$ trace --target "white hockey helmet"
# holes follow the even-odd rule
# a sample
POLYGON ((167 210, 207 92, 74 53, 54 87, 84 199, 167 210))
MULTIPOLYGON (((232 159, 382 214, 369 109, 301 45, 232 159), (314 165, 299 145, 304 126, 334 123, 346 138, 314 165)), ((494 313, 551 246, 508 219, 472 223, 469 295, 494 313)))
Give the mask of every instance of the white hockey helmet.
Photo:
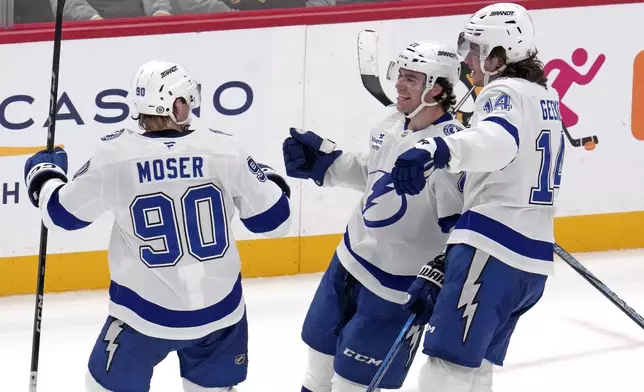
POLYGON ((461 64, 454 50, 446 45, 431 41, 419 41, 409 45, 402 51, 398 55, 396 61, 391 61, 386 76, 388 80, 397 80, 400 68, 422 73, 426 76, 425 81, 425 88, 421 95, 422 103, 411 113, 405 116, 411 118, 419 112, 425 107, 438 105, 438 102, 429 103, 425 102, 424 97, 433 87, 438 77, 444 78, 454 86, 459 82, 461 68, 461 64))
POLYGON ((191 112, 186 120, 178 122, 173 112, 173 106, 176 98, 184 98, 191 110, 200 106, 201 102, 201 85, 193 79, 188 70, 180 64, 156 61, 151 61, 142 65, 136 72, 133 79, 131 92, 136 111, 141 114, 161 116, 168 116, 179 125, 189 124, 191 120, 191 112))
POLYGON ((470 17, 458 39, 458 52, 462 57, 466 57, 470 49, 471 42, 480 46, 480 64, 485 76, 485 83, 489 82, 489 76, 502 71, 503 67, 497 71, 491 72, 485 71, 484 62, 495 47, 501 47, 505 49, 508 63, 518 62, 527 59, 535 50, 535 31, 532 20, 526 9, 520 5, 512 3, 497 3, 483 8, 470 17))

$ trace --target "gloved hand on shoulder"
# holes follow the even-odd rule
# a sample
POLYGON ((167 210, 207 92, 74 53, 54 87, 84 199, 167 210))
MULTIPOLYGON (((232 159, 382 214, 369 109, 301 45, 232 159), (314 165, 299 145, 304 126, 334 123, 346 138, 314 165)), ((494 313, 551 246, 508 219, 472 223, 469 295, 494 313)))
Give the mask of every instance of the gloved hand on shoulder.
POLYGON ((406 151, 399 156, 395 163, 391 173, 393 181, 393 185, 398 195, 408 194, 409 195, 417 195, 422 191, 425 186, 427 177, 436 169, 442 169, 446 167, 450 159, 450 151, 443 138, 435 137, 434 138, 422 139, 414 145, 414 147, 406 151))

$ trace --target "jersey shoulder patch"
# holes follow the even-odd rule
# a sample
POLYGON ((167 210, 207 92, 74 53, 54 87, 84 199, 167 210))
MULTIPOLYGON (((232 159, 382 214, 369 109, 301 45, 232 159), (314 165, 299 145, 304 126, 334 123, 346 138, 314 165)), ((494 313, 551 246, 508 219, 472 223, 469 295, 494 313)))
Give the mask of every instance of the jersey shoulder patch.
POLYGON ((121 129, 116 131, 112 133, 106 135, 102 137, 101 138, 102 141, 107 141, 112 140, 117 138, 123 134, 125 130, 125 128, 123 128, 121 129))
POLYGON ((443 127, 443 131, 446 136, 448 136, 455 133, 460 131, 464 129, 464 128, 458 125, 451 123, 449 123, 443 127))
POLYGON ((74 175, 72 179, 73 180, 79 177, 88 172, 91 163, 91 159, 86 162, 86 163, 82 165, 74 175))
POLYGON ((371 148, 375 151, 379 151, 387 135, 386 132, 382 132, 378 133, 372 133, 371 138, 371 148))
POLYGON ((265 182, 267 178, 265 174, 261 168, 251 156, 247 156, 247 165, 250 172, 261 182, 265 182))

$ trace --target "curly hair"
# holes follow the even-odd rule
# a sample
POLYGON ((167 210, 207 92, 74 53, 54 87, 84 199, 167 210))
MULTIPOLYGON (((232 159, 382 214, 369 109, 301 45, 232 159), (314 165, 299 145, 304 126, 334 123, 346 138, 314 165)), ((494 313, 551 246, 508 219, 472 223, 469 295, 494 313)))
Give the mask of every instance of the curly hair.
POLYGON ((490 58, 501 58, 506 64, 506 68, 499 73, 499 77, 521 78, 547 88, 547 78, 544 71, 544 65, 537 57, 538 51, 531 52, 527 59, 513 63, 507 63, 507 57, 505 49, 501 47, 495 47, 490 54, 490 58))
POLYGON ((442 92, 438 96, 433 97, 439 104, 445 112, 449 111, 449 108, 456 104, 456 97, 454 93, 454 86, 446 79, 442 77, 437 78, 435 83, 437 84, 442 88, 442 92))

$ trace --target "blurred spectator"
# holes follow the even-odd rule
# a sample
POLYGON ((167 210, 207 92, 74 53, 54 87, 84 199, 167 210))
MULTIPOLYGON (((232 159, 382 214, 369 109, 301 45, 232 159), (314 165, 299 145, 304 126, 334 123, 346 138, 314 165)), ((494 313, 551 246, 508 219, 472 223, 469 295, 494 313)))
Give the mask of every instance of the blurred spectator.
MULTIPOLYGON (((66 0, 63 15, 64 20, 90 20, 114 18, 170 15, 171 8, 168 0, 66 0)), ((55 10, 57 5, 57 0, 51 0, 53 10, 55 10)))
POLYGON ((249 10, 275 9, 280 8, 295 8, 315 6, 332 6, 336 5, 336 0, 224 0, 232 9, 240 11, 249 10))
POLYGON ((172 5, 173 13, 178 15, 183 14, 211 13, 228 12, 233 11, 223 0, 172 0, 172 5))
MULTIPOLYGON (((388 2, 393 0, 337 0, 337 5, 359 4, 369 3, 384 2, 388 2)), ((399 1, 406 1, 404 0, 396 0, 399 1)))
MULTIPOLYGON (((336 4, 336 0, 66 0, 64 11, 64 20, 90 20, 114 18, 173 15, 207 13, 284 8, 294 8, 314 6, 332 6, 336 4)), ((56 8, 57 0, 50 0, 52 4, 52 10, 56 8)), ((18 0, 22 1, 36 1, 34 0, 18 0)))
POLYGON ((54 21, 54 16, 48 0, 14 0, 14 24, 48 22, 54 21))
MULTIPOLYGON (((64 8, 64 20, 91 20, 132 17, 155 16, 166 16, 174 14, 226 12, 231 10, 223 1, 219 0, 66 0, 64 8)), ((57 0, 51 0, 52 9, 56 10, 57 0)))

